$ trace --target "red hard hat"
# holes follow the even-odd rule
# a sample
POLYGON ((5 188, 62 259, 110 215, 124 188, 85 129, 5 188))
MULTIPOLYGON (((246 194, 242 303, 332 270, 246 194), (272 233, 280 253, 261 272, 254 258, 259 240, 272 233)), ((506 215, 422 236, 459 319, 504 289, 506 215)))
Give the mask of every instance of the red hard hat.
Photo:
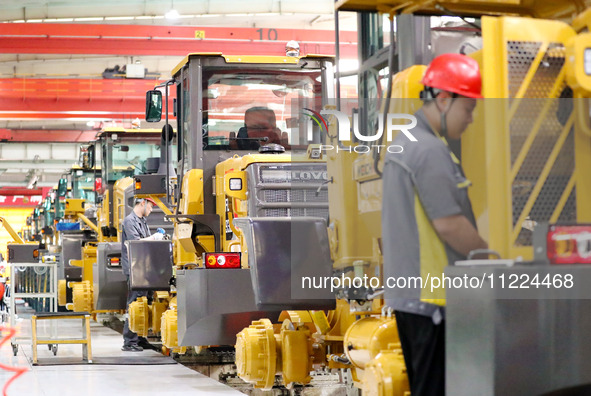
POLYGON ((421 82, 426 86, 454 93, 471 98, 482 98, 481 90, 482 82, 479 66, 476 60, 465 55, 454 53, 446 53, 438 56, 434 58, 426 70, 421 82))
POLYGON ((149 202, 153 204, 153 206, 156 206, 156 202, 151 198, 145 197, 147 198, 143 198, 148 202, 149 202))

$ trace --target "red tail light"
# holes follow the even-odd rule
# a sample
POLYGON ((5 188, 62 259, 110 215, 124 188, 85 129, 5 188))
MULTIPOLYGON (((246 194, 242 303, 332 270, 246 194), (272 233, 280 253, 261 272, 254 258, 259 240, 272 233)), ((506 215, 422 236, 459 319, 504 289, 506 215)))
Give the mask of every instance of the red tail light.
POLYGON ((241 268, 241 253, 204 253, 204 258, 205 268, 241 268))
POLYGON ((109 265, 112 266, 120 266, 120 258, 118 257, 112 257, 110 258, 109 259, 109 265))
POLYGON ((102 178, 96 178, 95 181, 94 185, 94 189, 98 194, 102 194, 103 193, 102 182, 102 178))
POLYGON ((570 226, 550 225, 547 236, 547 254, 548 258, 552 264, 591 264, 591 225, 572 225, 570 226))

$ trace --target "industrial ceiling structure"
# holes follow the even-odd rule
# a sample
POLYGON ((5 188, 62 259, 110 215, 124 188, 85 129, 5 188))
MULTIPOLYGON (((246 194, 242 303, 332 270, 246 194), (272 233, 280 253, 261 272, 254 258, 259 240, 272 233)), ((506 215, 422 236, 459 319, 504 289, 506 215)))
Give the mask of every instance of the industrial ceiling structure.
MULTIPOLYGON (((139 121, 143 128, 148 126, 143 119, 145 92, 159 81, 169 78, 171 69, 189 52, 222 52, 228 54, 283 54, 287 40, 298 40, 304 53, 334 54, 334 0, 104 0, 99 3, 88 0, 5 0, 0 3, 0 186, 24 186, 36 180, 38 186, 53 186, 60 176, 75 160, 78 145, 91 139, 99 128, 115 125, 127 127, 139 121), (148 73, 143 77, 130 74, 128 65, 139 65, 148 73)), ((339 18, 340 29, 347 32, 340 48, 342 57, 356 58, 356 17, 342 12, 339 18)))

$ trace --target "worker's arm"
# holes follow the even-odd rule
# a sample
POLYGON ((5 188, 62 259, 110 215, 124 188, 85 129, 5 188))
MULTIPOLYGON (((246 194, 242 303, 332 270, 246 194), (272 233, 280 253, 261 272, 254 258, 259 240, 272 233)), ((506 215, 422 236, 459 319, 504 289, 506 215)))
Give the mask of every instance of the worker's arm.
POLYGON ((147 237, 142 237, 142 229, 140 224, 136 221, 128 217, 124 220, 122 228, 126 235, 125 241, 136 240, 160 240, 164 239, 164 230, 158 229, 159 231, 147 237))
POLYGON ((488 243, 481 238, 476 229, 464 215, 453 215, 450 216, 439 218, 432 221, 434 228, 439 235, 449 246, 462 255, 466 256, 472 251, 478 249, 488 249, 488 243))
POLYGON ((143 240, 161 240, 165 239, 165 233, 164 229, 160 228, 158 228, 156 233, 153 234, 147 237, 140 239, 143 240))

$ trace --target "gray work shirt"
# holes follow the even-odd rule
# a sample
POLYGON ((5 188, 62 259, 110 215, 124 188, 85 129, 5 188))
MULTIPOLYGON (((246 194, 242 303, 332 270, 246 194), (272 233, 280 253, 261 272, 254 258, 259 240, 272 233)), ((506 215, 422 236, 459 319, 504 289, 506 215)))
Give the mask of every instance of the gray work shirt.
POLYGON ((138 240, 150 236, 150 231, 146 221, 145 217, 139 217, 132 211, 124 220, 122 225, 121 240, 121 264, 123 272, 126 276, 130 276, 130 266, 128 258, 128 251, 125 242, 129 240, 138 240))
POLYGON ((442 287, 430 292, 431 277, 441 277, 445 267, 465 258, 440 239, 432 225, 433 219, 462 214, 475 226, 475 220, 467 192, 468 182, 459 163, 452 154, 447 144, 432 131, 421 109, 415 115, 417 119, 417 126, 410 131, 416 138, 418 142, 412 142, 401 132, 391 143, 403 147, 402 153, 388 153, 385 160, 383 178, 382 239, 384 266, 385 303, 393 309, 432 317, 436 323, 444 315, 445 291, 442 287))

